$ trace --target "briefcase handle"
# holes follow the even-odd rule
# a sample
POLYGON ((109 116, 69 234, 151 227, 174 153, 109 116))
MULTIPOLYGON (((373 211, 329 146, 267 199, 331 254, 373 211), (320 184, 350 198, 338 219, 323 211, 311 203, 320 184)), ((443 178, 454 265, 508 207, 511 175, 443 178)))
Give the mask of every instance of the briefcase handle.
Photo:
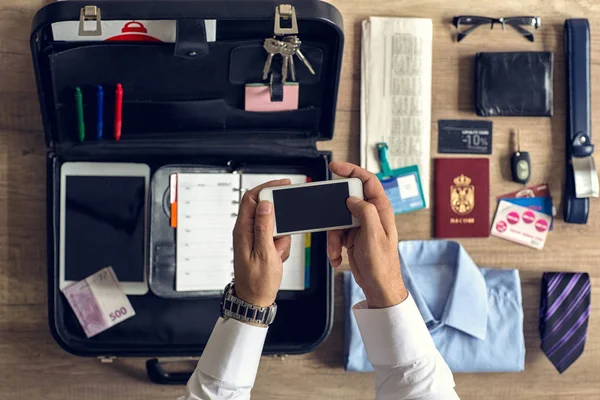
POLYGON ((147 374, 149 378, 153 383, 165 385, 185 385, 193 374, 193 372, 168 372, 163 369, 161 363, 158 359, 149 359, 146 363, 147 374))

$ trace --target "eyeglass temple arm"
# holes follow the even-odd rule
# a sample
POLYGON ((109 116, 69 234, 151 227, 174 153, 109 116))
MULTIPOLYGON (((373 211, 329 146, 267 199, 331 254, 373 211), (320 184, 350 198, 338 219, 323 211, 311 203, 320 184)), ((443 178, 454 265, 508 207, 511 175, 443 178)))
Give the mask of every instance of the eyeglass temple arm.
POLYGON ((506 24, 510 25, 512 27, 518 32, 530 41, 533 42, 534 42, 534 34, 530 32, 521 26, 516 24, 511 24, 510 22, 506 22, 506 24))
POLYGON ((461 32, 459 31, 457 34, 457 42, 459 42, 463 39, 474 30, 483 25, 486 25, 487 23, 488 22, 484 23, 474 24, 467 29, 461 32))

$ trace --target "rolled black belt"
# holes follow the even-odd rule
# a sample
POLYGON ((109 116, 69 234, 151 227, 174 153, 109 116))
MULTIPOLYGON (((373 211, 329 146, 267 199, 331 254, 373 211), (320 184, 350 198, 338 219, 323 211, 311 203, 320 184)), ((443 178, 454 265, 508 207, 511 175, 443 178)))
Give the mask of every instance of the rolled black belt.
POLYGON ((564 191, 564 220, 569 223, 586 224, 589 217, 589 197, 598 197, 598 177, 593 158, 594 147, 591 141, 591 121, 590 36, 589 23, 587 19, 570 19, 565 21, 565 52, 567 84, 566 158, 566 181, 564 191))

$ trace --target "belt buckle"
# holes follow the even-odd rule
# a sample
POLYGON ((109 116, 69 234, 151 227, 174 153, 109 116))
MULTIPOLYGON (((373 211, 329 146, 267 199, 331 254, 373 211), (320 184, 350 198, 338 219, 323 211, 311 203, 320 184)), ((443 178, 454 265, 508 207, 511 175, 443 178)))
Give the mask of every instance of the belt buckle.
POLYGON ((598 175, 593 156, 588 156, 586 157, 572 157, 571 161, 573 168, 575 187, 575 196, 578 198, 583 198, 600 197, 600 187, 598 175))

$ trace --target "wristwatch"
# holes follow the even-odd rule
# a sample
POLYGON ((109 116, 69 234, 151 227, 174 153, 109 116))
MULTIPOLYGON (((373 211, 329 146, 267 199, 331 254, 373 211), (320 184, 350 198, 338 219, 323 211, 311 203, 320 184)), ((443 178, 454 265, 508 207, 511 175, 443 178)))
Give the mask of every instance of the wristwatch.
POLYGON ((257 306, 247 302, 235 296, 234 282, 233 281, 226 286, 221 304, 221 316, 226 320, 230 318, 243 322, 249 322, 265 326, 269 326, 274 321, 277 311, 277 306, 275 302, 272 306, 265 307, 257 306))

